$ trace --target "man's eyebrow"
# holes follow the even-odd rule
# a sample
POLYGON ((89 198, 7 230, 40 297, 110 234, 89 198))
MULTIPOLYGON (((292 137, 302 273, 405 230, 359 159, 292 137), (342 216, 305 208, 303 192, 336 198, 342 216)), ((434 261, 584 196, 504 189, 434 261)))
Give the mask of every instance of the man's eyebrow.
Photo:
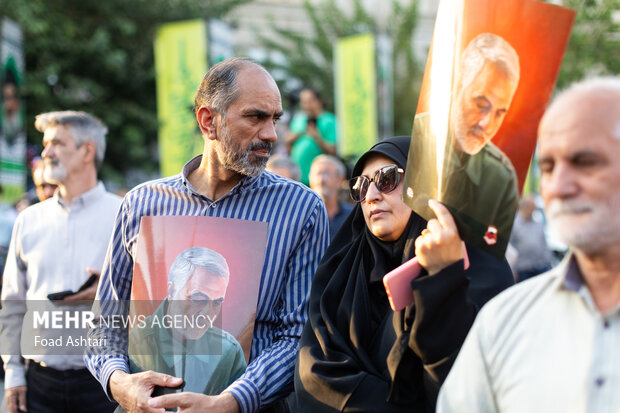
POLYGON ((44 138, 43 141, 44 146, 46 143, 55 142, 61 142, 61 140, 56 136, 54 136, 50 138, 44 138))
POLYGON ((212 301, 224 301, 224 297, 214 298, 212 298, 207 294, 203 292, 199 291, 195 291, 189 294, 192 298, 196 298, 199 297, 202 299, 212 301))
POLYGON ((539 156, 537 161, 539 165, 543 163, 550 162, 553 160, 551 156, 542 156, 544 157, 539 156))
POLYGON ((603 153, 597 151, 591 150, 586 149, 575 153, 570 156, 570 161, 574 163, 586 160, 587 162, 592 160, 597 161, 604 161, 607 159, 603 153))
POLYGON ((191 297, 194 299, 198 298, 205 300, 210 300, 210 297, 206 294, 200 291, 195 291, 190 293, 190 297, 191 297))
POLYGON ((491 104, 490 100, 484 95, 479 95, 475 97, 475 100, 479 101, 483 101, 485 105, 490 106, 491 104))
POLYGON ((283 115, 283 111, 280 111, 272 114, 272 113, 260 109, 254 108, 254 109, 250 109, 244 112, 245 117, 246 116, 256 116, 260 118, 268 118, 272 116, 277 119, 281 117, 283 115))

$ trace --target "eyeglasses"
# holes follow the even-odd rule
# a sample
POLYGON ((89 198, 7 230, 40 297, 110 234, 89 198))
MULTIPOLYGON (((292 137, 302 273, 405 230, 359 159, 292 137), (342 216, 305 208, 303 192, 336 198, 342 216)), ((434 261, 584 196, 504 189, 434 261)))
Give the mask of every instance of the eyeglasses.
POLYGON ((360 176, 353 178, 349 181, 350 193, 351 199, 355 202, 361 202, 365 200, 368 189, 371 182, 375 182, 376 189, 382 193, 388 193, 394 190, 399 185, 402 175, 404 175, 404 170, 397 165, 393 164, 384 167, 376 171, 373 178, 371 179, 365 176, 360 176))

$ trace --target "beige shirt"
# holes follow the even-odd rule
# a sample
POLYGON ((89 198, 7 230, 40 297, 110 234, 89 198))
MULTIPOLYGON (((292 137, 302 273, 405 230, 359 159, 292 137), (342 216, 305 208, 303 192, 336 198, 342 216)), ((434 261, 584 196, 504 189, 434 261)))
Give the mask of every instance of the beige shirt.
POLYGON ((584 284, 573 256, 569 254, 558 267, 544 274, 510 288, 491 300, 480 312, 440 393, 437 408, 437 412, 500 412, 504 413, 563 412, 620 413, 620 304, 607 314, 602 314, 596 309, 588 289, 584 284))
POLYGON ((21 355, 60 370, 85 368, 81 354, 69 355, 71 349, 49 347, 48 354, 27 355, 21 352, 39 335, 39 340, 64 335, 61 329, 32 328, 32 312, 54 308, 47 298, 48 293, 70 290, 75 291, 90 277, 85 268, 101 269, 103 264, 114 221, 121 199, 105 191, 103 184, 99 183, 96 187, 74 199, 70 206, 66 206, 57 194, 52 198, 32 206, 23 211, 16 220, 7 258, 2 287, 2 310, 0 314, 0 345, 6 370, 5 389, 26 384, 23 365, 20 361, 21 355))

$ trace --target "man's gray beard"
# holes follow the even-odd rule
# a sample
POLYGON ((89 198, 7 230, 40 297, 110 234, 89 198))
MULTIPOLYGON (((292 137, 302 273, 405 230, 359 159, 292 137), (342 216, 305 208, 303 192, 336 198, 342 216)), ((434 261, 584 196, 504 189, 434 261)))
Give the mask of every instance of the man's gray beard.
POLYGON ((464 116, 462 111, 459 107, 463 105, 462 88, 457 97, 452 103, 450 113, 450 119, 452 123, 450 125, 451 130, 450 131, 453 137, 453 143, 458 150, 469 155, 475 155, 481 151, 484 146, 490 141, 481 146, 476 146, 475 148, 467 147, 460 147, 465 145, 464 138, 465 140, 470 129, 470 127, 464 123, 464 116))
POLYGON ((596 204, 588 202, 576 202, 553 200, 546 209, 550 230, 563 242, 572 248, 587 254, 594 254, 603 252, 605 248, 612 244, 620 242, 620 215, 613 212, 615 201, 609 199, 610 205, 596 204), (584 225, 577 225, 569 215, 565 216, 561 211, 586 211, 591 215, 588 223, 584 225))
POLYGON ((44 173, 43 171, 44 180, 50 183, 58 184, 63 182, 67 176, 67 172, 63 165, 59 163, 57 165, 45 164, 44 167, 44 173))
POLYGON ((249 145, 246 151, 242 152, 240 145, 233 140, 228 128, 225 120, 222 120, 222 126, 220 130, 219 142, 216 147, 216 151, 221 162, 228 169, 244 175, 252 177, 257 176, 264 171, 268 158, 256 157, 256 161, 252 162, 251 157, 252 145, 249 145))

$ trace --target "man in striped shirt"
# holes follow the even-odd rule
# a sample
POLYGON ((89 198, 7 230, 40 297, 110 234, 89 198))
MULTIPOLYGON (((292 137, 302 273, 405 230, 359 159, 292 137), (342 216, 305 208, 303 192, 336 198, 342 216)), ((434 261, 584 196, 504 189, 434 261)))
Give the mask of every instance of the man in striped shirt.
POLYGON ((162 407, 180 407, 212 412, 242 412, 273 411, 275 404, 291 391, 298 340, 307 317, 307 297, 315 270, 328 242, 328 222, 324 204, 318 196, 303 185, 264 171, 272 145, 276 140, 275 125, 282 113, 281 99, 276 83, 263 67, 247 59, 235 58, 217 64, 208 71, 197 92, 195 102, 196 117, 205 142, 203 154, 189 161, 178 175, 146 183, 127 193, 117 218, 98 292, 98 312, 105 314, 121 313, 130 297, 134 258, 141 217, 156 215, 185 215, 223 217, 268 222, 269 230, 259 293, 255 326, 249 364, 246 372, 219 395, 209 396, 192 393, 181 393, 154 398, 150 397, 154 386, 174 387, 181 384, 181 379, 154 372, 129 374, 126 351, 127 330, 96 328, 89 333, 92 338, 106 339, 106 348, 90 348, 85 357, 87 365, 109 395, 127 411, 161 411, 162 407))

